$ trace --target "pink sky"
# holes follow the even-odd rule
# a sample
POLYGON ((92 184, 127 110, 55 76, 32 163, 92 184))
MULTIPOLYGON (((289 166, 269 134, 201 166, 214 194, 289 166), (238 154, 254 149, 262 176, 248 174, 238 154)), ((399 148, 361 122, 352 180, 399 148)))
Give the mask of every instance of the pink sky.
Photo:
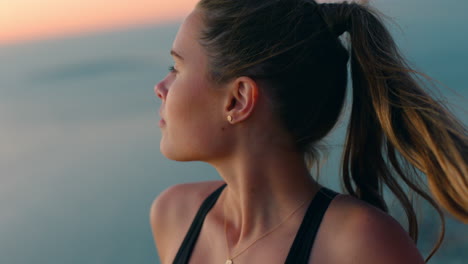
MULTIPOLYGON (((180 19, 189 13, 199 0, 0 0, 0 44, 9 44, 38 39, 43 39, 56 36, 103 30, 121 27, 125 27, 137 24, 160 23, 172 20, 180 19)), ((319 2, 335 2, 344 0, 315 0, 319 2)))
POLYGON ((136 24, 159 23, 182 18, 190 12, 198 0, 1 0, 0 5, 0 44, 22 42, 35 39, 41 39, 61 35, 65 35, 128 26, 136 24))

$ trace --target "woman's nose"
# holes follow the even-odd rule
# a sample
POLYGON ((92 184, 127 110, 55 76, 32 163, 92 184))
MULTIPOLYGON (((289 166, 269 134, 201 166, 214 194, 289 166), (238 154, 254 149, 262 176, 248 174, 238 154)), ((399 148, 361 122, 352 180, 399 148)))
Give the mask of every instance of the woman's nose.
POLYGON ((166 90, 164 86, 164 80, 163 80, 156 84, 156 86, 154 88, 155 95, 159 97, 162 100, 166 99, 165 98, 165 90, 166 90))

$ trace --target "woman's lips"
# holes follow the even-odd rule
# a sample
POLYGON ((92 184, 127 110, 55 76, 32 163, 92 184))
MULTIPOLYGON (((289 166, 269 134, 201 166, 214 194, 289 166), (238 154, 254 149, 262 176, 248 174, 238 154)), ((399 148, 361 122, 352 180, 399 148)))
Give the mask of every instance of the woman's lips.
POLYGON ((162 118, 159 122, 159 127, 161 127, 165 125, 165 120, 163 119, 162 118))

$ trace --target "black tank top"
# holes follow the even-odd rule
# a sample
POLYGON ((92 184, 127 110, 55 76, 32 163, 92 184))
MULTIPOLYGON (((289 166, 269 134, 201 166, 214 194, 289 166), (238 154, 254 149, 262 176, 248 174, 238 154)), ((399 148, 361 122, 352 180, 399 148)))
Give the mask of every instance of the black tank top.
MULTIPOLYGON (((307 264, 309 259, 311 250, 322 219, 330 203, 337 194, 337 193, 329 189, 322 187, 311 202, 308 208, 288 254, 285 264, 307 264)), ((188 264, 191 254, 196 242, 206 215, 214 205, 226 185, 224 184, 207 197, 200 207, 184 239, 174 260, 173 264, 188 264)))

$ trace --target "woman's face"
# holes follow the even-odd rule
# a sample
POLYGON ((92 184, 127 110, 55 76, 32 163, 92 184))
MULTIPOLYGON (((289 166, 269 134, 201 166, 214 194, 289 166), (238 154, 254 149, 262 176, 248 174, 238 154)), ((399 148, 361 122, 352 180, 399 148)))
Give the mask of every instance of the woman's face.
POLYGON ((224 89, 214 86, 207 78, 207 56, 197 40, 202 25, 199 12, 195 10, 185 20, 181 26, 174 40, 171 53, 174 61, 173 70, 168 73, 166 77, 155 86, 155 93, 162 100, 160 114, 164 121, 160 123, 162 136, 160 144, 161 153, 170 159, 182 161, 199 160, 208 160, 217 155, 223 150, 223 143, 225 136, 222 127, 229 124, 223 111, 223 104, 227 95, 224 89))

